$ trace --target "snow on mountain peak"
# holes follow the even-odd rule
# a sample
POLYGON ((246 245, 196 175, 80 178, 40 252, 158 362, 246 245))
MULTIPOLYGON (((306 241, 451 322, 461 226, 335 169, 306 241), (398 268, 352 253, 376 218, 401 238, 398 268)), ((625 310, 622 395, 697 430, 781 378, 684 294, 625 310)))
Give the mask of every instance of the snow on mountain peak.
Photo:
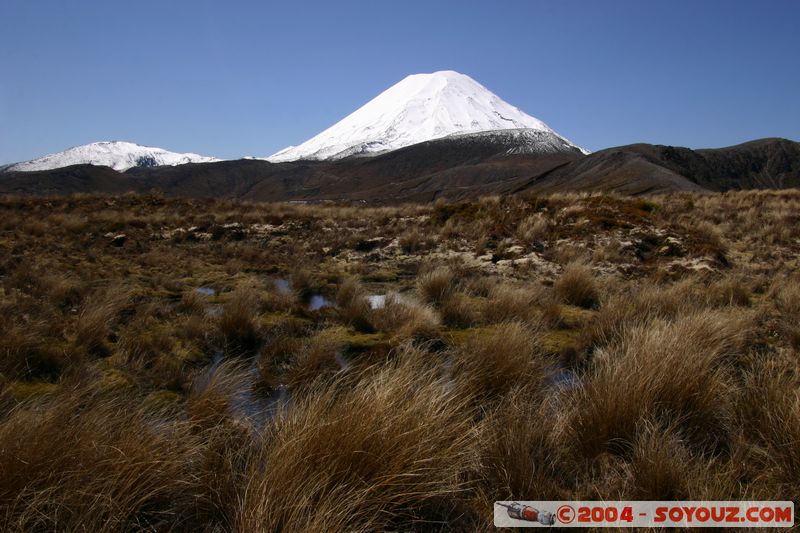
POLYGON ((119 171, 123 171, 133 167, 169 165, 173 166, 188 163, 201 163, 219 161, 218 159, 191 153, 178 153, 165 150, 161 148, 144 146, 133 143, 121 141, 102 141, 79 146, 28 161, 12 164, 2 170, 7 171, 31 171, 46 170, 79 164, 87 164, 107 166, 119 171))
POLYGON ((561 138, 544 123, 509 104, 468 76, 449 70, 425 74, 409 75, 339 122, 299 146, 291 146, 267 158, 272 163, 302 159, 336 159, 352 155, 379 153, 455 134, 512 129, 527 129, 548 133, 561 138))

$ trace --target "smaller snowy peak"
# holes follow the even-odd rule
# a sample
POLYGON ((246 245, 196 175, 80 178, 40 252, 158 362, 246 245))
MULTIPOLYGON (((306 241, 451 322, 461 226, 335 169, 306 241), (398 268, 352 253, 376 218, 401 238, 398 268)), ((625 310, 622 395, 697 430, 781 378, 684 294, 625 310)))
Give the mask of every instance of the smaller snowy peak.
POLYGON ((118 171, 124 171, 133 167, 173 166, 189 163, 203 163, 220 161, 216 158, 190 153, 178 153, 165 150, 161 148, 144 146, 133 143, 121 141, 103 141, 74 147, 60 152, 51 154, 29 161, 11 164, 3 168, 4 172, 17 171, 35 171, 46 170, 80 164, 89 164, 110 167, 118 171))
POLYGON ((560 137, 543 122, 508 103, 468 76, 454 71, 441 71, 428 74, 417 74, 406 77, 342 120, 299 146, 291 146, 269 157, 270 161, 279 162, 303 159, 336 159, 357 155, 372 155, 452 135, 504 130, 527 130, 541 132, 560 137))

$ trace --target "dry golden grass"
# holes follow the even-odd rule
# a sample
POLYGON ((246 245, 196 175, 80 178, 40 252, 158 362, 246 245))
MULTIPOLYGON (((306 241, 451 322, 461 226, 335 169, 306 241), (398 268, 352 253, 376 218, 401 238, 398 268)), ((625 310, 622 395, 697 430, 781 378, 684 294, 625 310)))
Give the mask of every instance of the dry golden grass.
POLYGON ((455 292, 441 303, 440 310, 442 321, 447 326, 459 328, 468 328, 477 324, 481 321, 481 313, 479 307, 474 300, 467 295, 461 292, 455 292))
POLYGON ((339 285, 336 300, 342 320, 347 324, 358 330, 366 332, 374 331, 374 327, 372 323, 371 310, 367 298, 366 292, 357 280, 351 277, 346 279, 339 285))
POLYGON ((456 281, 454 273, 448 267, 439 267, 421 275, 417 280, 417 287, 424 300, 435 305, 441 305, 455 290, 456 281))
POLYGON ((800 499, 800 364, 800 284, 797 276, 800 191, 678 194, 644 200, 591 194, 493 198, 380 208, 344 205, 257 204, 130 195, 0 199, 0 531, 264 531, 489 530, 494 499, 800 499), (334 303, 311 310, 309 300, 321 294, 334 303), (369 295, 387 295, 383 308, 371 309, 369 295), (128 236, 122 246, 112 245, 108 232, 128 236))
POLYGON ((544 241, 548 236, 550 229, 550 221, 544 216, 539 214, 525 218, 520 224, 517 231, 517 234, 520 240, 524 242, 544 241))
POLYGON ((78 316, 75 335, 77 343, 90 353, 96 355, 107 355, 109 350, 107 342, 111 333, 110 324, 121 305, 124 295, 120 295, 123 289, 113 288, 106 291, 102 291, 94 294, 87 299, 78 316))
POLYGON ((433 371, 420 364, 408 353, 398 362, 368 373, 356 383, 334 381, 319 385, 314 394, 296 403, 285 416, 279 418, 264 436, 261 448, 246 475, 247 482, 236 526, 243 531, 354 531, 386 530, 417 521, 439 522, 457 518, 453 503, 468 487, 465 474, 475 466, 473 428, 463 397, 456 393, 433 371))
POLYGON ((561 482, 567 474, 561 460, 563 454, 556 429, 564 421, 553 414, 557 407, 552 400, 542 395, 542 391, 524 384, 506 395, 496 409, 492 411, 483 423, 482 430, 486 441, 481 448, 481 460, 484 467, 483 489, 490 497, 483 503, 483 512, 491 517, 493 501, 520 499, 547 499, 568 497, 568 490, 561 482))
POLYGON ((259 327, 256 321, 257 303, 255 296, 247 290, 239 289, 223 307, 219 320, 219 330, 226 343, 227 349, 233 353, 248 354, 257 349, 261 341, 259 327))
POLYGON ((748 371, 738 411, 742 426, 747 429, 746 438, 750 441, 747 449, 747 459, 753 462, 753 474, 772 488, 771 497, 778 494, 796 501, 800 494, 800 429, 800 394, 797 389, 800 382, 800 366, 797 362, 796 355, 786 353, 778 360, 766 362, 761 360, 748 371))
POLYGON ((478 403, 489 402, 501 398, 516 387, 525 386, 534 388, 541 387, 552 370, 551 365, 541 352, 538 340, 539 328, 530 324, 518 322, 509 322, 489 328, 475 335, 453 355, 453 368, 456 378, 475 396, 478 403))
POLYGON ((584 378, 584 383, 571 398, 570 440, 581 455, 590 458, 605 452, 628 454, 636 439, 639 424, 644 420, 678 425, 685 439, 699 448, 722 446, 730 430, 732 387, 731 367, 741 353, 749 324, 745 317, 706 311, 671 320, 659 319, 626 325, 607 345, 595 353, 592 368, 584 378))
POLYGON ((567 265, 563 272, 556 281, 554 285, 554 292, 557 298, 568 304, 586 308, 594 308, 599 306, 599 290, 595 279, 589 267, 578 263, 572 263, 567 265))
POLYGON ((341 368, 336 358, 337 353, 341 353, 344 347, 345 329, 340 327, 335 327, 323 330, 304 340, 296 349, 293 360, 284 380, 286 385, 293 387, 309 384, 318 378, 334 374, 341 368))
POLYGON ((170 524, 180 527, 192 517, 183 513, 192 508, 192 465, 197 444, 177 421, 159 421, 157 417, 150 417, 124 399, 91 395, 86 389, 65 392, 49 400, 44 407, 20 406, 5 417, 0 424, 0 443, 3 478, 0 484, 0 517, 5 531, 57 530, 62 531, 107 531, 161 529, 170 524))
POLYGON ((389 294, 386 298, 385 306, 381 309, 375 310, 373 314, 376 325, 381 330, 393 334, 398 342, 410 339, 422 340, 423 341, 438 338, 441 319, 433 308, 410 297, 401 297, 395 294, 389 294))
POLYGON ((490 323, 499 323, 516 320, 525 321, 529 320, 536 316, 535 313, 537 306, 542 304, 545 298, 545 292, 542 286, 527 284, 523 286, 504 285, 496 285, 489 291, 483 313, 484 319, 490 323))
POLYGON ((431 248, 434 244, 434 240, 429 236, 424 234, 416 229, 412 229, 399 237, 399 245, 402 251, 408 254, 417 253, 431 248))

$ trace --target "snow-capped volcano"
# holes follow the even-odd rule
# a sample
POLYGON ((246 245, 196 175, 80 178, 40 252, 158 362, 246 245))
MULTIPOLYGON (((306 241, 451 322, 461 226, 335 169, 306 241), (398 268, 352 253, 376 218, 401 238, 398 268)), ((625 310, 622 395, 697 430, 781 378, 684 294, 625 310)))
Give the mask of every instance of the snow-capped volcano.
POLYGON ((512 129, 537 131, 557 139, 573 149, 579 148, 556 133, 541 121, 509 104, 468 76, 452 71, 442 71, 429 74, 418 74, 409 76, 388 89, 342 120, 299 146, 291 146, 267 158, 272 163, 304 159, 336 159, 356 155, 371 155, 451 135, 512 129))
POLYGON ((71 148, 61 152, 51 154, 29 161, 11 164, 1 170, 8 172, 13 171, 33 171, 46 170, 79 164, 87 164, 107 166, 119 171, 123 171, 133 167, 146 167, 167 165, 172 166, 188 163, 201 163, 219 161, 218 159, 191 153, 175 153, 160 148, 143 146, 129 142, 117 141, 107 141, 88 144, 71 148))

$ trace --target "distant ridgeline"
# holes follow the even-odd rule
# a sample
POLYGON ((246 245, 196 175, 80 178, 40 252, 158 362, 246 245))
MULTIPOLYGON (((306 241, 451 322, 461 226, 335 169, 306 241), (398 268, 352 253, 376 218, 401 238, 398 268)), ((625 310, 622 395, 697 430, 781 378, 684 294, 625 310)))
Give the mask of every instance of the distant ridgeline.
POLYGON ((577 150, 530 153, 517 150, 515 133, 511 131, 504 134, 453 136, 417 144, 369 157, 352 157, 334 160, 273 163, 250 159, 153 167, 151 157, 140 158, 144 165, 119 172, 105 166, 79 165, 42 171, 16 172, 11 169, 0 173, 0 194, 66 194, 79 192, 118 193, 157 190, 171 196, 235 198, 257 201, 316 200, 363 200, 380 203, 434 200, 441 197, 453 199, 518 192, 603 191, 637 195, 678 191, 722 191, 736 189, 800 187, 800 143, 782 139, 764 139, 726 148, 702 150, 643 144, 612 148, 585 155, 577 150))

